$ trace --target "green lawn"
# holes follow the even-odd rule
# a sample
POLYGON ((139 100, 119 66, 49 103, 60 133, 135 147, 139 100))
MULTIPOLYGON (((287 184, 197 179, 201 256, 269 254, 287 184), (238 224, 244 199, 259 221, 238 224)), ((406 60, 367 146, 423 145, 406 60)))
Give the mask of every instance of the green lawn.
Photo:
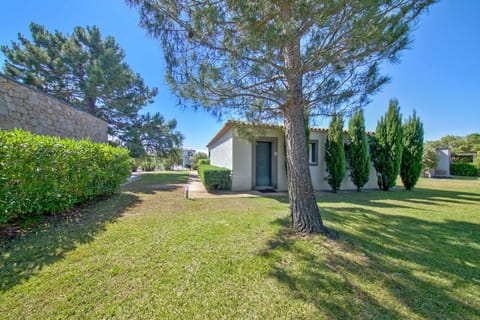
POLYGON ((142 180, 125 187, 124 192, 66 217, 50 219, 12 239, 1 239, 0 284, 0 318, 17 319, 109 318, 122 319, 332 319, 396 319, 479 319, 480 312, 480 179, 421 180, 415 192, 405 191, 323 194, 318 197, 325 223, 339 233, 336 241, 320 236, 298 236, 289 231, 288 205, 285 198, 213 199, 183 200, 183 184, 186 179, 185 173, 161 173, 144 176, 142 180))

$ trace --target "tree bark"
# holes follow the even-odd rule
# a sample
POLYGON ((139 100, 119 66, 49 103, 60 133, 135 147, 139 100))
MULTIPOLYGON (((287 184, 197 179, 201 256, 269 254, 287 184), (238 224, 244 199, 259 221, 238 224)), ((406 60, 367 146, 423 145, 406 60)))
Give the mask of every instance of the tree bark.
MULTIPOLYGON (((311 178, 308 159, 307 138, 305 127, 305 121, 306 111, 303 96, 303 86, 301 68, 300 37, 293 37, 291 41, 285 46, 284 50, 285 66, 287 71, 285 77, 287 80, 289 96, 288 102, 284 107, 284 119, 287 167, 288 189, 292 227, 297 231, 305 233, 329 233, 324 226, 316 200, 311 178)), ((288 6, 283 6, 284 17, 289 15, 288 6)))
POLYGON ((301 104, 291 104, 285 108, 284 122, 285 126, 285 133, 287 156, 288 188, 290 208, 290 212, 292 221, 292 227, 297 231, 307 233, 319 233, 326 232, 315 197, 309 168, 307 147, 306 134, 304 128, 304 110, 301 104))

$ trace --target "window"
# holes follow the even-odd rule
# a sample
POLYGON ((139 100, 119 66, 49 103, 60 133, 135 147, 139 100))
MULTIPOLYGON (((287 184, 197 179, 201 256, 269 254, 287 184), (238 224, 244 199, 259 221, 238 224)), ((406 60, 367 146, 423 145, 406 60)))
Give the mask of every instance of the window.
POLYGON ((318 141, 310 141, 309 144, 309 164, 312 165, 317 165, 318 163, 318 141))

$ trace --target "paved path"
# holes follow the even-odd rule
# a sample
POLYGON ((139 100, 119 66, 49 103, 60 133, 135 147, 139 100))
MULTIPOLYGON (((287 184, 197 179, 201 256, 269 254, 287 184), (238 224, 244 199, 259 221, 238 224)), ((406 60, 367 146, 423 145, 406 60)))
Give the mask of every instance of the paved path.
POLYGON ((185 187, 185 194, 188 199, 215 198, 235 198, 268 197, 287 196, 287 192, 280 192, 262 193, 258 191, 239 192, 225 191, 217 191, 209 193, 205 188, 202 183, 196 171, 190 171, 188 181, 185 187))

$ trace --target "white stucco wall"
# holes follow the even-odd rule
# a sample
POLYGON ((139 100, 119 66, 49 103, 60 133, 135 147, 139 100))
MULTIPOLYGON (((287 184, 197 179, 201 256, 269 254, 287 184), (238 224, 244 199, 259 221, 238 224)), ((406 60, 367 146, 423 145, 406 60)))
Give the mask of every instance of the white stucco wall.
POLYGON ((209 147, 210 157, 210 163, 215 166, 222 167, 230 169, 233 169, 233 129, 230 129, 222 136, 211 146, 209 147))
POLYGON ((236 135, 234 135, 233 140, 233 155, 232 186, 232 191, 241 191, 252 190, 253 185, 252 176, 252 163, 253 165, 252 156, 252 145, 249 141, 242 139, 236 135))
POLYGON ((450 174, 450 158, 451 154, 450 153, 450 149, 446 148, 439 148, 437 149, 437 153, 439 156, 439 161, 436 169, 435 170, 435 175, 438 176, 449 176, 450 174))

